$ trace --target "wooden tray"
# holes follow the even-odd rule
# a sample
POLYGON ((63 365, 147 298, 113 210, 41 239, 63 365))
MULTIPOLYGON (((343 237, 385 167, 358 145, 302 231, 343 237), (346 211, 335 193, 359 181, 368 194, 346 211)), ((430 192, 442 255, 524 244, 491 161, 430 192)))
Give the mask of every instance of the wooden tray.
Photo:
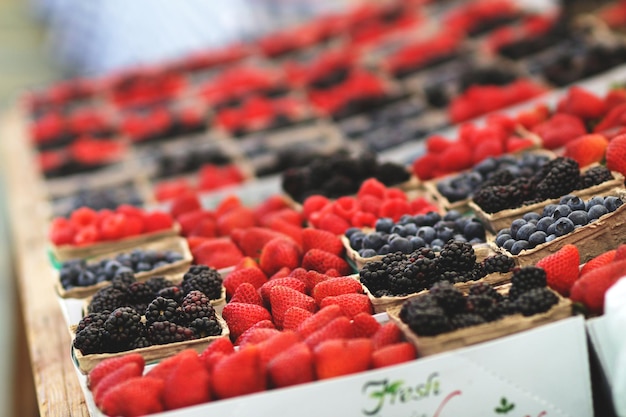
MULTIPOLYGON (((434 336, 417 336, 399 317, 401 306, 395 306, 387 311, 389 318, 399 326, 407 340, 414 344, 420 357, 423 357, 491 340, 516 333, 571 316, 572 312, 572 304, 570 300, 562 297, 555 293, 558 297, 558 303, 546 312, 527 317, 520 314, 510 315, 496 321, 473 326, 434 336)), ((510 285, 505 285, 501 290, 507 290, 510 285)))
MULTIPOLYGON (((229 337, 230 332, 226 323, 220 315, 217 315, 217 319, 223 329, 221 335, 215 336, 210 336, 198 339, 161 345, 157 345, 120 352, 114 353, 104 353, 83 355, 80 351, 72 346, 71 351, 76 366, 83 374, 87 374, 99 363, 107 359, 123 356, 132 353, 136 353, 141 354, 147 363, 157 361, 172 356, 181 351, 187 349, 193 349, 200 353, 211 343, 219 338, 229 337)), ((75 337, 76 326, 75 325, 70 329, 72 336, 72 344, 75 337)))
MULTIPOLYGON (((137 281, 145 281, 151 277, 156 276, 168 275, 173 281, 182 279, 182 274, 188 270, 193 258, 188 246, 186 239, 178 236, 172 236, 152 242, 149 242, 135 247, 132 249, 152 250, 156 250, 160 251, 171 250, 181 254, 183 259, 148 271, 136 272, 134 275, 137 281), (180 278, 176 277, 180 274, 180 278)), ((77 287, 66 289, 61 285, 60 280, 57 280, 56 287, 58 295, 63 298, 84 298, 92 295, 97 291, 102 288, 110 285, 110 281, 104 281, 91 286, 77 287)), ((89 261, 97 262, 103 259, 113 259, 117 254, 126 253, 130 250, 122 250, 95 257, 89 261)))

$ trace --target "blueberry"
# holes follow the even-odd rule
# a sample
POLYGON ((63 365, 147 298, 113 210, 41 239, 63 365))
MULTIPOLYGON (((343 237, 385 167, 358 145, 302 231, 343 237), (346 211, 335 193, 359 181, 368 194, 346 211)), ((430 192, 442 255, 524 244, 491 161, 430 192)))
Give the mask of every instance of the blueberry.
POLYGON ((409 223, 404 226, 404 228, 406 233, 405 236, 415 236, 418 230, 418 227, 413 223, 409 223))
POLYGON ((517 219, 512 222, 510 227, 511 233, 512 236, 516 236, 517 232, 521 227, 527 223, 527 221, 523 219, 519 218, 521 219, 517 219))
POLYGON ((77 285, 82 287, 94 285, 97 282, 95 274, 94 274, 90 271, 84 271, 79 275, 78 276, 77 281, 77 285))
POLYGON ((603 205, 593 205, 588 211, 589 222, 595 220, 608 213, 609 212, 607 208, 603 205))
POLYGON ((153 264, 146 262, 139 262, 136 267, 136 271, 138 272, 142 272, 152 270, 153 268, 152 266, 153 264))
POLYGON ((442 219, 439 213, 432 211, 427 213, 424 216, 425 224, 429 226, 433 226, 442 219))
POLYGON ((500 230, 499 229, 498 234, 505 234, 512 235, 512 233, 510 229, 511 228, 505 228, 500 230))
POLYGON ((570 207, 570 209, 573 211, 581 210, 585 210, 585 202, 578 197, 573 196, 566 204, 570 207))
POLYGON ((469 219, 465 217, 462 217, 454 221, 455 225, 455 229, 458 231, 463 231, 465 227, 470 221, 469 219))
POLYGON ((564 204, 569 205, 569 203, 572 199, 577 198, 577 197, 571 194, 567 194, 567 195, 562 196, 559 201, 559 204, 564 204))
POLYGON ((584 210, 576 210, 571 213, 568 217, 574 224, 576 226, 583 226, 587 224, 588 222, 588 213, 584 210))
POLYGON ((445 242, 440 239, 434 239, 430 244, 431 248, 434 250, 441 250, 445 244, 445 242))
POLYGON ((555 204, 548 204, 543 208, 542 215, 544 217, 548 216, 552 216, 552 215, 557 207, 557 205, 555 204))
POLYGON ((546 232, 549 226, 553 224, 555 220, 551 217, 542 217, 537 223, 536 225, 538 230, 546 232))
POLYGON ((512 239, 511 235, 504 233, 503 234, 499 234, 496 238, 495 242, 497 246, 501 247, 507 240, 512 239))
POLYGON ((478 221, 469 221, 463 230, 463 234, 467 239, 471 240, 477 238, 484 242, 485 240, 485 230, 483 224, 478 221))
POLYGON ((558 237, 565 235, 573 231, 575 227, 574 223, 570 219, 566 217, 562 217, 557 220, 554 225, 555 229, 555 235, 558 237))
POLYGON ((399 251, 405 254, 411 253, 413 251, 411 242, 407 239, 403 237, 399 237, 391 241, 389 245, 391 252, 394 252, 399 251))
POLYGON ((350 227, 344 233, 347 238, 349 238, 354 234, 360 232, 362 232, 360 228, 354 227, 350 227))
POLYGON ((418 228, 424 226, 426 226, 428 220, 425 215, 416 215, 418 216, 414 216, 413 222, 418 228))
POLYGON ((389 243, 397 238, 403 237, 396 233, 392 233, 388 235, 387 234, 385 238, 387 242, 388 243, 389 243))
POLYGON ((460 234, 455 234, 452 239, 455 241, 460 242, 467 242, 467 238, 464 235, 460 234))
POLYGON ((179 253, 172 251, 168 251, 165 256, 164 259, 165 261, 169 263, 173 263, 179 261, 183 259, 183 255, 179 253))
POLYGON ((139 255, 139 262, 137 263, 144 263, 153 264, 157 261, 158 255, 157 251, 153 250, 148 250, 141 252, 140 250, 139 255))
POLYGON ((359 255, 363 258, 368 258, 372 257, 377 256, 377 254, 375 250, 371 249, 362 249, 358 251, 359 255))
POLYGON ((103 270, 104 274, 107 278, 107 280, 111 280, 115 275, 119 268, 124 267, 121 263, 116 260, 109 260, 103 270))
POLYGON ((394 225, 393 219, 389 218, 381 218, 376 221, 375 225, 375 229, 377 232, 390 233, 391 230, 394 225))
POLYGON ((169 265, 169 263, 165 261, 159 261, 154 264, 153 263, 152 269, 156 269, 161 267, 169 265))
POLYGON ((131 267, 132 266, 132 262, 131 255, 127 253, 121 253, 123 254, 119 254, 116 258, 116 261, 120 263, 122 265, 127 267, 131 267))
POLYGON ((516 240, 511 238, 503 243, 502 248, 506 249, 504 250, 510 251, 513 246, 517 241, 516 240))
POLYGON ((550 242, 553 241, 556 237, 556 235, 555 234, 551 234, 546 237, 546 242, 550 242))
POLYGON ((556 221, 553 222, 555 223, 550 224, 548 228, 546 230, 546 234, 551 235, 556 233, 556 221))
POLYGON ((455 210, 450 210, 444 215, 443 220, 448 221, 455 221, 460 218, 462 217, 462 215, 459 211, 455 210))
POLYGON ((556 220, 560 219, 558 218, 566 217, 570 214, 572 210, 571 209, 568 205, 564 204, 559 204, 553 212, 552 217, 556 220))
POLYGON ((545 243, 547 235, 544 231, 543 231, 538 230, 533 233, 529 237, 528 241, 531 247, 534 247, 541 244, 545 243))
POLYGON ((405 225, 413 222, 413 218, 412 216, 408 214, 405 214, 401 216, 398 222, 398 224, 403 225, 405 225))
POLYGON ((446 242, 450 240, 453 236, 455 232, 454 233, 454 229, 448 227, 444 227, 437 231, 437 238, 444 242, 446 242))
POLYGON ((537 229, 535 225, 531 223, 526 223, 526 224, 521 227, 520 227, 515 236, 516 240, 525 240, 527 241, 533 233, 537 231, 537 229))
POLYGON ((437 237, 437 233, 433 227, 429 226, 424 226, 417 230, 418 231, 416 235, 417 236, 423 239, 426 243, 430 243, 437 237))
POLYGON ((498 165, 497 161, 492 157, 488 157, 476 165, 475 165, 473 169, 478 172, 484 176, 489 173, 494 171, 497 169, 498 165))
POLYGON ((120 274, 129 273, 133 273, 133 275, 135 271, 131 268, 129 267, 123 266, 116 270, 115 275, 114 274, 113 278, 118 275, 120 274))
POLYGON ((523 219, 529 222, 532 220, 539 220, 541 216, 537 213, 533 212, 529 212, 524 214, 523 219))
POLYGON ((413 251, 414 251, 421 248, 426 246, 426 242, 420 237, 414 236, 416 237, 413 237, 409 240, 412 246, 413 251))
POLYGON ((385 240, 382 234, 378 232, 374 232, 367 234, 363 241, 363 249, 372 249, 377 250, 385 244, 385 240))
POLYGON ((529 248, 529 242, 525 240, 517 240, 512 246, 509 252, 513 255, 518 255, 521 251, 529 248))
POLYGON ((393 226, 390 231, 390 234, 396 234, 400 236, 406 236, 406 233, 405 228, 403 225, 397 224, 393 226))
POLYGON ((378 255, 385 255, 391 253, 392 253, 391 247, 390 244, 385 244, 382 246, 376 251, 378 255))
POLYGON ((613 196, 609 196, 604 198, 604 204, 605 206, 609 212, 613 212, 623 204, 623 201, 617 197, 613 196))
POLYGON ((364 240, 366 236, 360 229, 358 232, 352 233, 349 237, 350 247, 353 249, 357 250, 362 248, 364 243, 364 240))
POLYGON ((604 205, 604 198, 599 196, 596 196, 586 202, 586 210, 589 211, 591 207, 595 206, 596 205, 604 205))

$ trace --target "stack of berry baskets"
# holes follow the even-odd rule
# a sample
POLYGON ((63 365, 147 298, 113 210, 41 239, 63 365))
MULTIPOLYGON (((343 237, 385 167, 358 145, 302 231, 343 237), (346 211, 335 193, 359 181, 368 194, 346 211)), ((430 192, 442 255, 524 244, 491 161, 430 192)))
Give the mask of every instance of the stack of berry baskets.
POLYGON ((584 263, 603 252, 617 248, 622 242, 626 227, 626 190, 622 187, 606 191, 585 199, 580 197, 576 193, 565 195, 555 203, 546 204, 539 212, 530 211, 522 213, 505 227, 499 230, 494 239, 490 239, 489 245, 498 252, 512 256, 519 266, 533 265, 541 259, 557 251, 570 243, 578 247, 581 254, 580 262, 584 263))
POLYGON ((82 319, 76 324, 69 325, 72 338, 72 357, 80 370, 86 373, 103 360, 131 353, 140 353, 147 362, 155 361, 174 355, 182 350, 192 348, 200 353, 211 343, 219 338, 230 336, 229 328, 220 313, 226 302, 222 276, 216 269, 202 265, 194 265, 187 270, 181 279, 174 280, 163 276, 154 276, 143 282, 136 279, 134 274, 127 272, 116 274, 110 285, 99 290, 91 297, 85 300, 82 319))
MULTIPOLYGON (((624 183, 624 176, 618 172, 611 172, 604 166, 597 164, 590 165, 578 173, 574 172, 579 165, 570 159, 567 163, 570 174, 558 173, 559 169, 544 178, 539 178, 542 174, 541 170, 535 171, 538 185, 554 181, 564 186, 554 190, 549 190, 541 196, 540 189, 528 189, 528 199, 513 197, 508 201, 518 201, 517 207, 506 207, 510 204, 505 204, 498 207, 498 204, 494 205, 488 200, 492 199, 493 192, 501 185, 508 188, 514 185, 513 181, 507 183, 495 184, 477 188, 475 195, 476 199, 472 198, 469 202, 469 207, 483 222, 490 232, 494 233, 509 226, 511 222, 529 212, 541 213, 545 206, 558 203, 561 197, 569 193, 573 193, 581 199, 588 199, 598 195, 604 195, 607 191, 621 187, 624 183), (567 181, 561 181, 567 176, 569 177, 567 181), (556 178, 549 180, 548 176, 556 178), (578 178, 578 183, 573 182, 578 178)), ((566 166, 559 162, 564 158, 559 158, 551 163, 554 169, 557 165, 566 166)), ((522 189, 526 186, 518 180, 517 183, 522 189)), ((501 192, 508 193, 504 188, 500 188, 501 192)))
POLYGON ((561 296, 546 286, 546 276, 542 268, 527 267, 516 270, 511 278, 511 283, 495 287, 484 283, 477 283, 470 287, 468 293, 464 294, 447 282, 435 284, 428 293, 424 293, 388 310, 389 318, 399 326, 408 341, 415 344, 418 354, 422 357, 487 341, 526 330, 564 318, 572 315, 572 304, 570 300, 561 296))

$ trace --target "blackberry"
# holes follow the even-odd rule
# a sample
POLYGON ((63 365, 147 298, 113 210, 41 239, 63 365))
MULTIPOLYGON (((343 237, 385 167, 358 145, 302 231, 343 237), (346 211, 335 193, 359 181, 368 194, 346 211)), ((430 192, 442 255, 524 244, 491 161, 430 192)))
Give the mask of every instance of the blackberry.
POLYGON ((466 299, 463 293, 451 283, 447 281, 443 281, 436 283, 430 288, 429 292, 437 302, 440 307, 448 314, 454 314, 464 312, 466 309, 466 299))
POLYGON ((210 318, 215 317, 215 311, 208 297, 200 291, 195 290, 188 293, 184 298, 181 305, 183 315, 186 321, 190 322, 196 319, 205 317, 210 318))
POLYGON ((476 262, 476 256, 472 245, 468 243, 455 241, 450 241, 444 245, 444 246, 440 252, 439 264, 442 269, 460 272, 472 271, 476 262))
POLYGON ((558 303, 558 296, 545 287, 540 287, 538 288, 533 288, 520 295, 515 302, 518 311, 525 316, 529 316, 548 311, 554 305, 558 303))
POLYGON ((516 314, 519 312, 516 303, 508 298, 505 298, 496 304, 496 308, 501 316, 506 316, 516 314))
POLYGON ((536 288, 545 287, 547 284, 545 271, 541 268, 531 266, 527 267, 514 269, 511 279, 511 286, 509 290, 509 298, 513 301, 517 299, 521 294, 531 289, 536 288))
POLYGON ((473 196, 473 201, 487 213, 495 213, 510 207, 510 202, 516 202, 515 190, 509 186, 490 186, 486 187, 482 187, 475 192, 473 196))
POLYGON ((157 297, 169 298, 175 300, 177 303, 181 303, 184 297, 184 293, 179 286, 172 285, 172 286, 164 288, 160 290, 156 293, 157 297))
MULTIPOLYGON (((149 286, 142 282, 134 282, 127 287, 128 299, 129 303, 145 304, 149 303, 154 297, 154 294, 152 290, 149 286)), ((138 310, 138 311, 142 311, 146 308, 138 310)))
POLYGON ((152 277, 145 281, 145 285, 149 287, 152 292, 153 296, 154 296, 161 290, 165 288, 170 287, 174 285, 171 281, 161 276, 155 276, 157 277, 152 277))
POLYGON ((499 302, 504 299, 503 295, 497 291, 489 284, 485 282, 479 282, 472 285, 469 289, 469 295, 486 295, 493 299, 494 301, 499 302))
POLYGON ((141 316, 137 311, 130 307, 120 307, 111 312, 111 313, 104 323, 104 329, 108 332, 110 340, 113 346, 124 350, 129 346, 130 342, 138 337, 142 334, 144 325, 141 321, 141 316))
POLYGON ((202 338, 212 336, 217 336, 222 333, 222 329, 219 323, 215 317, 201 317, 193 320, 189 323, 189 327, 194 333, 195 338, 202 338))
POLYGON ((477 325, 482 324, 486 322, 484 318, 477 314, 471 313, 462 313, 454 315, 450 318, 450 320, 453 329, 458 329, 477 325))
POLYGON ((136 282, 136 278, 132 272, 124 271, 125 272, 118 273, 112 278, 111 283, 111 287, 112 287, 121 291, 127 291, 128 287, 133 283, 136 282))
POLYGON ((486 274, 496 273, 497 272, 502 273, 506 273, 511 271, 515 266, 514 259, 504 254, 497 254, 492 256, 485 258, 482 263, 486 274))
POLYGON ((488 177, 481 185, 481 187, 499 186, 506 185, 510 184, 515 178, 515 177, 511 171, 507 169, 501 169, 495 172, 488 176, 488 177))
POLYGON ((407 300, 401 308, 401 319, 410 327, 412 331, 421 336, 432 336, 447 332, 453 329, 452 324, 442 307, 423 305, 423 302, 417 301, 420 297, 407 300))
POLYGON ((487 271, 482 263, 475 263, 473 270, 470 272, 472 280, 473 281, 479 280, 487 275, 487 271))
POLYGON ((182 311, 179 305, 175 300, 158 296, 149 304, 145 312, 146 323, 149 325, 155 322, 162 322, 164 321, 176 323, 181 319, 182 311))
POLYGON ((466 280, 465 276, 459 272, 457 271, 444 271, 439 273, 438 279, 441 281, 447 281, 451 283, 465 282, 466 280))
POLYGON ((152 343, 147 336, 141 336, 131 341, 129 345, 129 349, 137 349, 152 346, 152 343))
POLYGON ((80 332, 87 327, 91 325, 95 325, 97 327, 102 327, 104 323, 112 311, 106 310, 100 312, 90 313, 83 317, 79 322, 76 329, 76 333, 80 332))
POLYGON ((468 295, 467 299, 468 311, 469 311, 482 317, 485 321, 490 322, 499 319, 502 315, 498 309, 496 305, 497 301, 489 295, 485 294, 471 294, 473 295, 468 295))
POLYGON ((570 192, 578 187, 580 182, 580 170, 579 165, 575 160, 565 157, 559 157, 550 161, 543 166, 535 178, 537 182, 536 191, 537 196, 543 199, 551 199, 558 198, 570 192))
POLYGON ((79 350, 84 355, 106 352, 109 343, 108 334, 103 328, 94 324, 90 324, 77 333, 73 342, 73 347, 79 350))
POLYGON ((198 290, 204 293, 210 299, 217 299, 221 298, 223 279, 217 270, 204 265, 194 265, 184 274, 182 284, 182 291, 186 294, 194 290, 198 290))
POLYGON ((410 272, 414 278, 425 284, 423 288, 427 288, 439 280, 437 278, 439 271, 439 260, 434 251, 429 248, 421 248, 412 253, 408 258, 410 272))
POLYGON ((158 345, 184 341, 191 340, 194 338, 194 331, 187 327, 182 326, 172 322, 166 321, 156 321, 149 325, 147 330, 148 336, 148 340, 153 344, 158 345))
POLYGON ((127 293, 111 286, 100 289, 100 290, 94 294, 88 306, 88 313, 91 313, 107 311, 112 311, 121 306, 128 305, 128 300, 127 293))
POLYGON ((604 166, 596 166, 587 170, 580 175, 580 183, 576 189, 582 190, 593 186, 601 184, 605 182, 614 179, 609 169, 604 166))

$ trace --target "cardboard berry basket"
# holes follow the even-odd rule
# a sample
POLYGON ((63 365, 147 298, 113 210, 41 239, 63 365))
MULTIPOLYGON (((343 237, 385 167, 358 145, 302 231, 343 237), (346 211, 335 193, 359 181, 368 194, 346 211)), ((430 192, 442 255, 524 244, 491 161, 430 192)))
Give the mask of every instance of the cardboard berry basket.
MULTIPOLYGON (((157 361, 172 356, 181 351, 187 349, 193 349, 200 353, 211 343, 216 340, 222 338, 229 337, 229 329, 226 323, 220 315, 217 315, 217 319, 222 329, 222 334, 215 336, 208 336, 203 338, 192 340, 152 346, 124 351, 115 353, 104 353, 83 355, 80 351, 72 346, 71 351, 72 358, 79 371, 86 374, 94 368, 99 363, 106 359, 118 357, 133 353, 138 353, 145 359, 146 363, 157 361)), ((76 325, 70 327, 72 338, 72 344, 75 337, 76 325)))
MULTIPOLYGON (((560 199, 557 198, 519 207, 514 209, 508 209, 493 213, 487 213, 473 201, 469 201, 469 207, 491 233, 495 233, 509 226, 513 220, 520 218, 526 213, 533 212, 541 214, 545 206, 552 204, 558 204, 560 199)), ((612 172, 613 179, 597 185, 581 190, 576 190, 569 193, 577 196, 583 200, 586 200, 599 195, 611 195, 610 191, 624 186, 624 176, 617 172, 612 172)))
MULTIPOLYGON (((167 276, 181 275, 188 270, 193 258, 188 245, 186 239, 178 236, 171 236, 153 242, 149 242, 126 250, 112 252, 89 259, 89 263, 96 263, 105 259, 114 259, 117 255, 128 252, 134 249, 164 251, 172 251, 178 253, 183 256, 181 260, 146 271, 136 272, 134 275, 137 281, 144 281, 151 277, 156 276, 169 275, 167 276)), ((103 281, 91 286, 79 287, 74 287, 66 289, 62 286, 60 280, 56 280, 56 287, 58 295, 63 298, 84 298, 92 295, 98 290, 111 284, 110 281, 103 281)))
MULTIPOLYGON (((580 263, 584 263, 605 252, 616 248, 623 243, 626 232, 626 203, 613 212, 604 215, 597 220, 586 225, 575 229, 571 232, 546 243, 539 245, 532 249, 524 250, 519 255, 512 255, 504 249, 497 246, 494 239, 490 239, 488 243, 494 251, 512 256, 518 266, 530 266, 547 256, 556 252, 569 243, 578 247, 580 254, 580 263)), ((620 188, 601 194, 605 196, 617 196, 626 202, 626 189, 620 188)))
MULTIPOLYGON (((549 311, 526 317, 519 313, 501 318, 495 321, 460 329, 434 336, 420 336, 413 332, 406 323, 401 320, 399 316, 401 305, 396 306, 387 310, 390 319, 398 325, 407 340, 414 344, 419 356, 423 357, 484 342, 527 330, 572 316, 572 304, 570 300, 562 297, 555 292, 558 298, 557 304, 553 305, 549 311)), ((500 293, 508 293, 509 284, 497 288, 500 293)))
POLYGON ((144 244, 166 238, 179 235, 180 233, 180 227, 176 222, 171 228, 124 238, 113 241, 104 241, 82 246, 70 245, 52 245, 51 250, 56 260, 61 262, 73 259, 82 258, 90 258, 114 252, 118 252, 144 244))

